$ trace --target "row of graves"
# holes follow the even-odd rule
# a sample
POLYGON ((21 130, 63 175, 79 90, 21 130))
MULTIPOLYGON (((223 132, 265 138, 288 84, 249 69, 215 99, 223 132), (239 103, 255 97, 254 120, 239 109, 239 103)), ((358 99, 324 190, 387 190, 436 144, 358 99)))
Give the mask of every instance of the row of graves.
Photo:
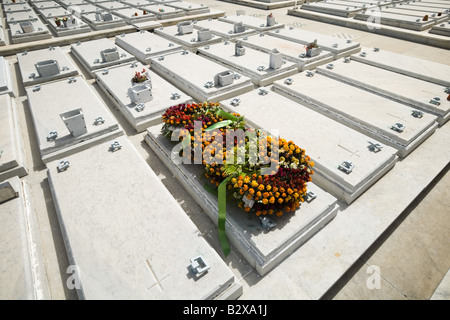
MULTIPOLYGON (((138 0, 113 0, 109 1, 83 0, 57 0, 53 1, 45 0, 7 0, 2 2, 5 20, 10 32, 10 42, 14 44, 58 37, 87 33, 92 31, 103 30, 167 19, 196 15, 208 14, 210 10, 207 5, 191 3, 184 1, 170 1, 158 0, 154 1, 138 0)), ((1 25, 0 40, 5 45, 4 26, 1 25)))
MULTIPOLYGON (((18 53, 16 57, 25 91, 41 158, 47 168, 47 176, 70 263, 74 268, 75 284, 79 299, 237 299, 243 292, 243 286, 224 260, 235 249, 259 275, 264 276, 332 222, 339 212, 352 207, 353 203, 397 164, 399 159, 404 159, 449 119, 450 66, 404 56, 375 48, 364 48, 354 41, 339 39, 278 24, 271 14, 265 20, 243 15, 233 15, 214 20, 180 22, 175 26, 118 35, 113 39, 100 39, 70 44, 70 54, 79 63, 73 63, 68 53, 57 47, 18 53), (110 110, 111 105, 118 109, 131 127, 143 136, 146 143, 217 226, 222 251, 213 248, 124 133, 123 128, 110 110), (253 136, 270 143, 270 151, 256 161, 233 162, 234 157, 226 158, 224 149, 237 156, 239 150, 267 150, 254 144, 253 136), (225 129, 233 130, 232 151, 210 136, 222 137, 225 129), (82 71, 93 78, 107 98, 101 98, 87 81, 82 71), (399 84, 394 89, 385 79, 399 84)), ((1 176, 8 179, 13 168, 17 168, 14 179, 8 183, 20 199, 21 195, 13 183, 26 174, 20 154, 20 136, 2 133, 1 176)), ((2 130, 17 131, 9 65, 3 61, 2 78, 2 130)), ((1 256, 17 254, 13 242, 1 256)), ((12 202, 6 200, 1 206, 6 209, 12 202)), ((22 295, 1 289, 18 297, 22 295)), ((361 240, 361 246, 371 245, 361 240)))
POLYGON ((394 27, 400 30, 423 31, 434 34, 446 36, 450 36, 449 30, 450 26, 450 4, 444 0, 364 0, 353 1, 339 0, 325 0, 316 2, 306 2, 290 11, 289 14, 305 17, 313 18, 319 15, 344 18, 355 21, 368 22, 370 29, 378 29, 382 26, 394 27))

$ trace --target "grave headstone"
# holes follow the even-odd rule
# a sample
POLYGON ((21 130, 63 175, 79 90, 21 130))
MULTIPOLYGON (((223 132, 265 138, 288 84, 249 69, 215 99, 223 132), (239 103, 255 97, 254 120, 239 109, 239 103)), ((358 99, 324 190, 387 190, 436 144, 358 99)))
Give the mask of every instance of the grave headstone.
POLYGON ((207 41, 212 39, 212 34, 210 30, 206 28, 202 29, 197 31, 198 35, 198 41, 202 42, 203 41, 207 41))

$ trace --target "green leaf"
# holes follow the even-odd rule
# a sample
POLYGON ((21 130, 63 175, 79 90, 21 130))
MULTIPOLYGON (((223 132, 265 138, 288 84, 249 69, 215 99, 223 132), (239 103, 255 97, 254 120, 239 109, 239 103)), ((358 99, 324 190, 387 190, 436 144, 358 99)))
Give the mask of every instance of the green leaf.
POLYGON ((205 130, 205 131, 209 131, 213 130, 217 128, 221 128, 226 126, 232 123, 234 121, 230 120, 226 120, 219 122, 212 125, 206 129, 205 130))

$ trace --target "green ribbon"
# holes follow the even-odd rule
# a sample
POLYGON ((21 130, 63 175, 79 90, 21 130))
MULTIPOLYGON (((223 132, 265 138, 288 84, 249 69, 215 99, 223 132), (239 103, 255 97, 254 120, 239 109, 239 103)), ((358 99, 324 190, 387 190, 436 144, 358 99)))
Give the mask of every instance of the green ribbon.
POLYGON ((230 252, 230 247, 227 239, 225 230, 226 216, 226 196, 227 184, 231 177, 229 177, 222 181, 218 187, 218 226, 219 238, 220 244, 225 255, 226 258, 230 252))
POLYGON ((232 123, 234 121, 230 120, 225 120, 214 124, 210 126, 206 129, 203 131, 210 131, 215 129, 218 128, 224 127, 232 123))

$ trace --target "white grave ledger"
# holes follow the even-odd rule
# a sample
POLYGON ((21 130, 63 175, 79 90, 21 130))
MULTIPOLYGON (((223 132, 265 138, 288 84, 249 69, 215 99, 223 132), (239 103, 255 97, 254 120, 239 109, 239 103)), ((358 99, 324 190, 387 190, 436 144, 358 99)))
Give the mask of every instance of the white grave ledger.
POLYGON ((17 59, 19 66, 23 84, 27 86, 63 78, 74 76, 79 74, 78 70, 65 54, 60 47, 48 47, 50 48, 31 51, 26 51, 16 54, 17 59))
POLYGON ((42 160, 46 163, 62 156, 76 152, 103 141, 123 134, 122 129, 104 104, 92 90, 85 80, 81 76, 65 79, 26 88, 28 101, 41 154, 42 160))
POLYGON ((71 51, 74 55, 92 76, 95 71, 116 65, 131 62, 135 60, 134 56, 133 56, 121 48, 116 45, 110 40, 105 38, 75 43, 71 45, 71 51))
POLYGON ((296 63, 299 69, 303 71, 313 69, 318 66, 332 61, 334 57, 332 53, 322 49, 315 57, 310 57, 307 55, 307 51, 304 44, 281 38, 275 37, 271 37, 270 34, 259 34, 241 38, 242 44, 253 49, 270 53, 273 49, 267 46, 269 42, 272 48, 276 48, 280 51, 284 59, 296 63))
POLYGON ((22 180, 15 176, 4 182, 0 181, 0 209, 2 222, 0 225, 0 241, 2 245, 0 249, 0 300, 37 300, 50 299, 49 289, 47 285, 47 281, 44 269, 45 267, 42 257, 37 227, 36 217, 29 213, 32 211, 30 195, 30 191, 26 180, 22 180), (11 194, 5 198, 5 192, 11 194))
POLYGON ((317 68, 317 72, 375 93, 381 94, 394 100, 421 110, 412 110, 418 112, 417 116, 421 116, 422 111, 434 114, 438 116, 437 120, 441 126, 450 118, 450 103, 447 99, 449 93, 441 85, 411 77, 406 75, 349 59, 340 59, 331 64, 317 68))
POLYGON ((351 203, 395 165, 398 151, 376 139, 371 138, 283 96, 265 88, 261 88, 220 102, 227 109, 245 116, 245 121, 251 126, 264 129, 269 131, 278 130, 280 137, 296 142, 311 158, 315 162, 312 182, 331 194, 347 203, 351 203))
POLYGON ((222 38, 213 34, 208 28, 202 28, 194 30, 194 22, 189 21, 179 22, 176 26, 161 27, 154 30, 154 33, 163 37, 169 40, 179 44, 195 53, 198 47, 221 42, 222 38))
POLYGON ((137 32, 124 34, 115 37, 115 43, 119 46, 133 55, 141 62, 145 64, 150 64, 150 58, 153 57, 163 55, 170 52, 179 51, 182 49, 181 45, 175 43, 165 38, 159 36, 151 32, 144 31, 137 32))
POLYGON ((448 75, 450 74, 450 65, 435 62, 424 59, 409 56, 405 60, 405 56, 401 54, 384 50, 380 50, 379 48, 373 48, 363 47, 360 54, 352 54, 351 58, 360 62, 365 63, 412 77, 438 84, 446 87, 450 87, 450 79, 448 75))
MULTIPOLYGON (((224 73, 230 73, 230 69, 210 60, 184 50, 184 51, 172 53, 153 58, 151 60, 152 70, 165 79, 170 82, 195 99, 201 102, 206 100, 215 101, 243 93, 254 89, 254 85, 249 77, 233 72, 233 78, 231 82, 229 78, 222 82, 216 81, 218 75, 224 73), (187 65, 192 66, 202 66, 202 68, 186 68, 187 65)), ((233 48, 235 46, 229 45, 233 48)))
POLYGON ((187 103, 193 99, 153 72, 149 71, 147 66, 137 63, 133 63, 130 65, 125 65, 112 68, 104 71, 100 71, 95 74, 96 81, 106 94, 110 96, 113 101, 131 125, 139 132, 145 130, 149 125, 161 122, 161 117, 165 110, 170 107, 182 103, 187 103), (135 76, 136 72, 140 72, 142 77, 149 79, 139 83, 134 83, 130 80, 135 76))
POLYGON ((2 56, 0 56, 0 95, 7 94, 14 96, 13 85, 9 61, 7 60, 2 56))
POLYGON ((291 78, 293 82, 289 83, 278 81, 274 83, 274 90, 316 111, 324 114, 350 127, 399 150, 399 156, 405 157, 434 132, 438 125, 436 121, 437 117, 427 113, 420 117, 415 116, 412 108, 384 97, 331 78, 318 74, 303 72, 291 78), (347 98, 335 98, 344 91, 347 98), (317 90, 317 88, 327 88, 324 90, 317 90))
POLYGON ((79 299, 147 299, 151 300, 208 299, 235 299, 242 294, 242 286, 215 250, 211 248, 194 224, 132 144, 124 136, 104 143, 48 164, 48 178, 70 263, 74 266, 75 286, 79 299), (117 186, 120 186, 121 193, 117 194, 117 186))
POLYGON ((222 65, 251 78, 254 83, 259 86, 265 86, 271 84, 275 80, 284 78, 299 72, 299 68, 297 64, 286 60, 278 50, 274 48, 268 53, 250 48, 246 48, 244 55, 236 55, 235 46, 230 42, 225 42, 200 48, 198 50, 199 55, 206 57, 222 65))
MULTIPOLYGON (((275 221, 269 221, 277 226, 268 230, 261 219, 255 215, 251 216, 244 214, 243 209, 238 207, 232 200, 227 203, 226 231, 228 239, 234 246, 256 270, 259 274, 264 275, 272 269, 334 218, 337 213, 337 199, 312 183, 308 183, 308 190, 314 193, 317 197, 311 202, 304 202, 296 213, 286 214, 275 221)), ((169 137, 164 136, 161 132, 161 125, 156 125, 147 129, 145 140, 161 160, 166 165, 185 188, 188 193, 194 198, 216 225, 218 218, 218 201, 216 196, 205 190, 204 185, 210 182, 204 176, 204 167, 200 165, 186 164, 176 164, 172 157, 172 149, 174 144, 169 137)))
POLYGON ((27 166, 25 162, 25 155, 22 138, 20 131, 15 102, 15 100, 7 94, 2 94, 0 97, 0 182, 15 176, 23 177, 28 174, 27 166))
POLYGON ((216 19, 212 19, 210 18, 206 20, 200 20, 194 24, 194 28, 201 29, 205 28, 210 29, 212 33, 224 39, 233 39, 239 37, 247 36, 256 33, 257 31, 253 29, 247 27, 241 22, 237 22, 232 24, 216 19))

